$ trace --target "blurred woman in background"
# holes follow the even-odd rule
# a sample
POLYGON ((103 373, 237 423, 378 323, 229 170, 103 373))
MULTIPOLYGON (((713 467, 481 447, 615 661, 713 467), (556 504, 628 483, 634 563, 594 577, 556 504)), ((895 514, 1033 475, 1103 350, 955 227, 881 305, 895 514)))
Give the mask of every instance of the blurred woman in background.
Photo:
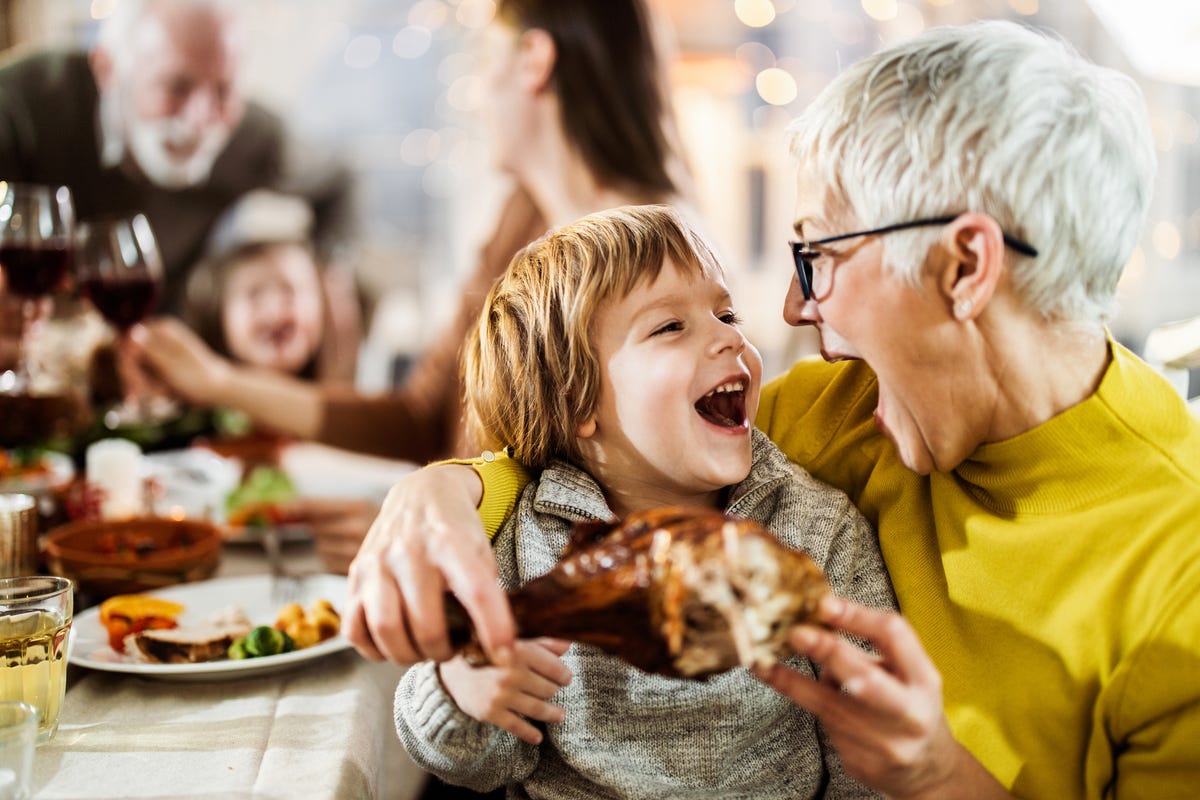
MULTIPOLYGON (((213 352, 191 329, 174 319, 155 319, 134 333, 143 359, 171 388, 192 402, 236 408, 284 433, 367 453, 422 462, 439 457, 476 454, 462 427, 462 388, 457 361, 459 350, 489 288, 519 249, 551 227, 560 226, 592 212, 626 204, 665 203, 680 205, 684 168, 677 152, 665 76, 656 45, 656 28, 644 0, 499 0, 494 20, 485 32, 486 121, 497 167, 516 182, 464 288, 456 315, 401 386, 387 396, 367 397, 344 387, 320 385, 231 362, 213 352)), ((344 571, 367 530, 370 514, 319 527, 319 545, 328 567, 344 571)))

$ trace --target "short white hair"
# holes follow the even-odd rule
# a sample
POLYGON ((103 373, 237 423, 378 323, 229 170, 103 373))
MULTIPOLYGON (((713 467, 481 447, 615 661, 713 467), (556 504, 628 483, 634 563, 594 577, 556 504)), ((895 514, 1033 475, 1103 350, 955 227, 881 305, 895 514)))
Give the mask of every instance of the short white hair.
POLYGON ((140 25, 155 12, 156 6, 169 4, 174 7, 183 6, 209 10, 222 15, 236 14, 236 4, 230 0, 118 0, 111 14, 101 24, 97 35, 96 46, 108 52, 115 68, 119 73, 124 73, 134 66, 136 53, 134 44, 140 25))
MULTIPOLYGON (((1118 278, 1140 235, 1151 195, 1156 163, 1144 100, 1131 78, 1087 61, 1064 42, 1011 22, 991 21, 957 27, 936 28, 874 54, 841 73, 789 128, 791 154, 825 186, 827 208, 866 228, 969 211, 989 213, 1005 231, 1038 249, 1036 259, 1007 250, 1015 290, 1031 309, 1048 319, 1101 323, 1111 315, 1118 278)), ((937 232, 920 229, 884 237, 885 264, 914 282, 937 232)))

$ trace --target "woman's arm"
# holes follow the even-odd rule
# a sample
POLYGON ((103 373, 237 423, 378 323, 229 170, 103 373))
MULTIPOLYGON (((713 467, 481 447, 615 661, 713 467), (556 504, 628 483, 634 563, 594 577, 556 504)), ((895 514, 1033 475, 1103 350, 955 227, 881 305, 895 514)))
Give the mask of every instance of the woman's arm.
POLYGON ((899 800, 999 800, 1013 797, 953 736, 943 710, 941 677, 920 644, 915 632, 900 615, 832 598, 822 605, 822 621, 835 630, 800 625, 792 633, 791 643, 796 652, 809 658, 819 668, 820 680, 808 678, 779 663, 757 673, 760 679, 818 717, 840 756, 846 772, 867 785, 899 800), (880 656, 871 655, 839 636, 837 629, 874 643, 880 656))

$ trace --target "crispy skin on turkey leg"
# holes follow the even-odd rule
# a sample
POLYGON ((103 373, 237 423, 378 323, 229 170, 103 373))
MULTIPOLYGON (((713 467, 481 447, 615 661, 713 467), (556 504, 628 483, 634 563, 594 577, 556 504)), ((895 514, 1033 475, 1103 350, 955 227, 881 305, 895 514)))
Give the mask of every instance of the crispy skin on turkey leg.
MULTIPOLYGON (((549 572, 509 594, 520 637, 548 636, 594 645, 645 671, 673 677, 706 677, 740 665, 767 664, 786 653, 787 629, 811 617, 829 588, 821 571, 807 554, 784 547, 770 532, 757 523, 705 509, 670 507, 631 514, 621 523, 578 523, 560 562, 549 572)), ((473 664, 487 663, 461 606, 448 595, 447 608, 452 640, 473 664)))

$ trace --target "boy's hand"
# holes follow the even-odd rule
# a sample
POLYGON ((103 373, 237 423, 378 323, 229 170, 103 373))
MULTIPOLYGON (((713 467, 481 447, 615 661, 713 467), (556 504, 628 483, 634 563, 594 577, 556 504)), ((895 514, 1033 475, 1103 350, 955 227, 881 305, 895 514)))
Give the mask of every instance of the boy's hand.
POLYGON ((439 675, 446 689, 462 711, 475 719, 489 723, 508 731, 531 745, 539 745, 543 735, 529 720, 557 723, 564 719, 564 709, 547 702, 560 688, 569 684, 573 676, 571 671, 560 659, 571 643, 549 638, 519 640, 511 652, 513 662, 506 666, 471 667, 461 656, 439 665, 439 675))

